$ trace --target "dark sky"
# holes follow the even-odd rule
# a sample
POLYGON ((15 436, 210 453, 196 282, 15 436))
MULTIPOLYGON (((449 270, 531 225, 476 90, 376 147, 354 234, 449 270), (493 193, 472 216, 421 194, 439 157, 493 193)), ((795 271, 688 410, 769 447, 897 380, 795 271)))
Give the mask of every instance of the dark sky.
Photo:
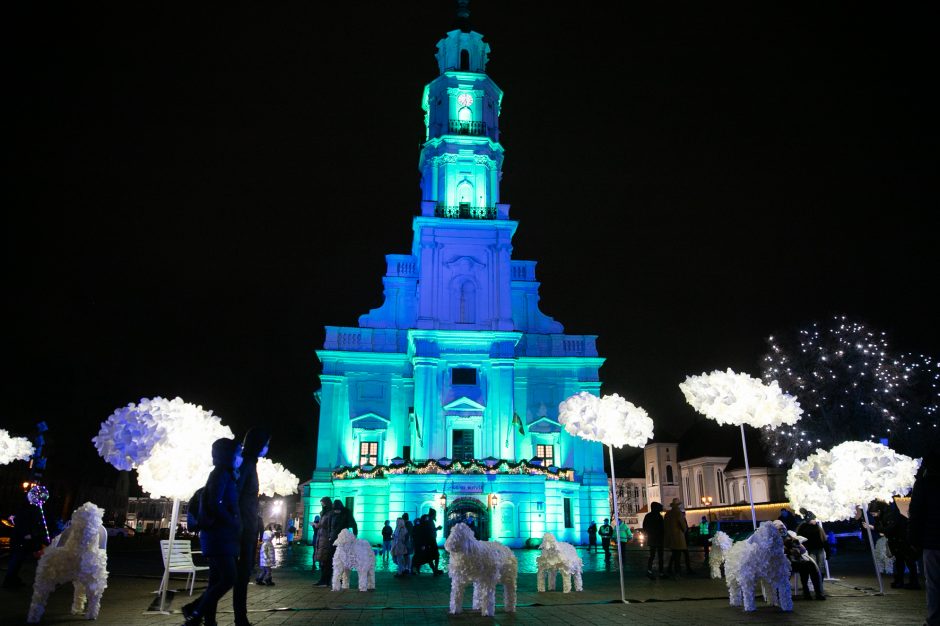
MULTIPOLYGON (((13 147, 6 188, 5 262, 8 322, 1 425, 23 435, 40 417, 50 423, 50 466, 102 465, 89 440, 114 408, 147 395, 179 396, 212 409, 237 431, 261 422, 274 430, 271 456, 305 479, 313 468, 317 412, 313 398, 325 325, 355 325, 359 315, 380 304, 385 253, 408 253, 419 194, 417 163, 423 128, 420 100, 423 85, 436 76, 435 42, 454 25, 452 1, 399 2, 268 2, 236 7, 181 3, 23 3, 7 18, 5 96, 13 147)), ((917 6, 840 4, 656 5, 476 0, 470 20, 492 46, 489 74, 506 92, 500 130, 506 151, 502 195, 519 223, 513 257, 538 260, 543 310, 563 323, 567 332, 598 334, 605 392, 618 391, 650 411, 660 432, 679 436, 697 419, 676 387, 685 375, 728 366, 756 375, 766 336, 841 312, 888 331, 895 347, 940 355, 936 305, 937 237, 927 215, 938 206, 934 20, 917 6)))

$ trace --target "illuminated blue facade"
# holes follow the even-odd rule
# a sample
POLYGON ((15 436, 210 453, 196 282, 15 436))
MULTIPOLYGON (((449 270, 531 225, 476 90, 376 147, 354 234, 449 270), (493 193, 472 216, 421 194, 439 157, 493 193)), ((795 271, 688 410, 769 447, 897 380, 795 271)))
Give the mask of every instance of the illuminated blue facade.
POLYGON ((549 530, 565 541, 585 542, 588 523, 609 516, 607 485, 601 445, 570 436, 557 424, 558 403, 578 391, 601 392, 594 335, 565 335, 561 324, 540 312, 534 261, 513 260, 511 240, 519 223, 509 219, 509 205, 500 202, 499 192, 503 155, 497 127, 503 91, 484 73, 489 49, 479 33, 454 30, 438 43, 439 76, 425 87, 423 99, 427 137, 419 159, 422 192, 421 215, 414 218, 411 254, 388 254, 383 305, 360 317, 356 327, 327 327, 325 345, 317 353, 322 365, 316 470, 304 490, 306 539, 310 540, 310 521, 322 496, 343 499, 352 505, 362 537, 378 543, 383 522, 407 512, 413 519, 433 506, 443 522, 473 520, 481 536, 517 547, 549 530))

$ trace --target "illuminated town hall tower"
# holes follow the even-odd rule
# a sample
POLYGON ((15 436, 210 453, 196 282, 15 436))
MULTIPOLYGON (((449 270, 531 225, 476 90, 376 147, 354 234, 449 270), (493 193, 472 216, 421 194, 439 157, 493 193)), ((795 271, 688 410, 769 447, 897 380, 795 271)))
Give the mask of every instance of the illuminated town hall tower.
POLYGON ((517 228, 499 194, 503 155, 498 123, 503 92, 485 73, 490 48, 479 33, 464 29, 451 31, 436 45, 440 74, 423 89, 426 135, 419 159, 422 195, 420 215, 413 218, 414 237, 410 254, 388 254, 382 306, 360 317, 356 327, 328 326, 323 349, 316 352, 322 364, 316 470, 305 488, 305 539, 311 539, 309 522, 325 494, 351 504, 363 538, 378 543, 383 522, 407 512, 412 519, 436 507, 439 523, 473 520, 479 536, 518 546, 549 531, 561 539, 581 543, 589 522, 608 516, 607 482, 601 445, 568 435, 557 422, 558 404, 577 391, 601 392, 594 335, 565 335, 561 324, 540 312, 534 261, 512 260, 512 238, 517 228))

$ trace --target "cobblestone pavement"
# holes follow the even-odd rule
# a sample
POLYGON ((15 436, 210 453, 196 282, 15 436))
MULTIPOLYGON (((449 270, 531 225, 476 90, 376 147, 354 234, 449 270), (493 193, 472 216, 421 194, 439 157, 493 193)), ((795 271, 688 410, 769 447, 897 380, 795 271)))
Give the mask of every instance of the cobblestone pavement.
MULTIPOLYGON (((840 554, 832 563, 839 580, 826 583, 828 601, 796 600, 792 614, 762 605, 751 614, 729 606, 724 582, 708 579, 701 553, 693 554, 693 574, 674 579, 649 580, 645 575, 645 553, 639 550, 628 551, 625 570, 626 604, 621 603, 617 569, 606 570, 602 556, 585 554, 584 592, 565 594, 559 592, 535 592, 534 559, 538 551, 517 551, 520 561, 518 611, 509 615, 502 610, 502 592, 498 592, 496 617, 484 618, 469 608, 471 593, 466 593, 465 612, 455 616, 448 615, 449 577, 426 573, 398 580, 380 560, 376 591, 361 593, 354 589, 340 593, 313 587, 317 575, 310 571, 310 548, 297 546, 287 556, 281 549, 281 566, 274 573, 275 586, 249 586, 250 620, 264 626, 312 624, 550 624, 769 624, 922 624, 926 605, 923 591, 886 589, 885 596, 873 595, 877 588, 869 555, 863 552, 840 554)), ((172 614, 147 613, 159 582, 160 563, 156 546, 130 541, 109 551, 111 576, 97 623, 136 626, 160 626, 183 623, 178 607, 190 599, 184 590, 175 594, 167 605, 172 614)), ((0 589, 0 625, 23 624, 31 593, 29 586, 14 590, 0 589)), ((43 623, 58 624, 85 622, 69 613, 71 587, 58 589, 50 599, 43 623)), ((219 624, 232 624, 230 595, 220 603, 219 624)), ((24 580, 31 584, 34 568, 31 564, 23 569, 24 580)), ((183 589, 183 579, 173 577, 170 588, 183 589)), ((196 582, 196 594, 205 586, 204 578, 196 582)))

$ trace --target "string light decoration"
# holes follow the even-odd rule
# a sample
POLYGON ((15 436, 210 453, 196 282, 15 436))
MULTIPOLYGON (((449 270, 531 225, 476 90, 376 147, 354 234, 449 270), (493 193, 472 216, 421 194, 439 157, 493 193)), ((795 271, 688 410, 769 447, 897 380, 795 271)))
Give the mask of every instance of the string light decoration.
POLYGON ((905 364, 905 371, 911 382, 907 415, 911 416, 900 429, 897 445, 902 446, 905 451, 916 456, 923 456, 940 444, 940 360, 927 355, 907 353, 902 360, 905 364))
POLYGON ((482 475, 513 474, 543 475, 548 480, 574 481, 574 473, 573 469, 550 467, 544 468, 525 461, 513 462, 501 460, 495 463, 484 463, 480 461, 453 461, 445 465, 440 464, 437 460, 431 459, 420 463, 410 462, 389 466, 384 465, 370 466, 348 466, 340 467, 331 474, 335 480, 384 478, 390 475, 415 474, 478 474, 482 475))
POLYGON ((815 323, 791 336, 771 336, 767 339, 769 351, 761 361, 762 377, 767 382, 775 380, 784 391, 798 398, 805 414, 797 425, 762 429, 762 439, 775 465, 788 465, 820 448, 830 448, 846 440, 873 441, 888 440, 894 448, 905 450, 902 439, 911 425, 909 394, 912 384, 912 368, 891 352, 886 334, 843 316, 834 316, 827 325, 815 323))

